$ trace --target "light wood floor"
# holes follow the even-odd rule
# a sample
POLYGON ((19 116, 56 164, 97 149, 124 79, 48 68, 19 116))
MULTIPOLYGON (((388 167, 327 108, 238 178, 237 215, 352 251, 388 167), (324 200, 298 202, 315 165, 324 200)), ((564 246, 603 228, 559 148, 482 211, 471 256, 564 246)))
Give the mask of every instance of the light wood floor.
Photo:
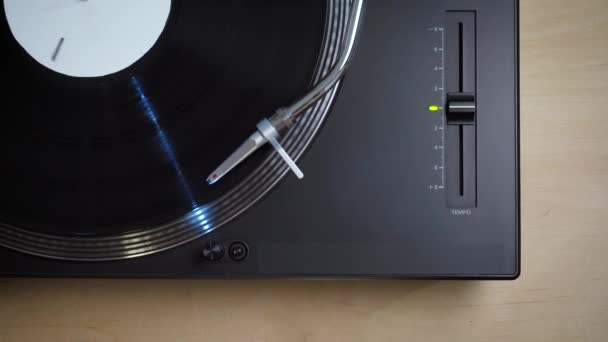
POLYGON ((608 341, 608 0, 521 0, 522 139, 523 275, 515 282, 363 281, 324 282, 320 281, 194 281, 0 280, 0 341, 282 341, 553 341, 608 341))

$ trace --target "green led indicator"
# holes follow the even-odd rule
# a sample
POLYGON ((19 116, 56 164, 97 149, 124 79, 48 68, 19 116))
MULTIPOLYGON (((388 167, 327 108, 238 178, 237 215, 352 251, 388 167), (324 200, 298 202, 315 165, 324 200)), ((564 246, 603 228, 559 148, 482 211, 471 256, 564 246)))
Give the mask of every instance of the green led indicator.
POLYGON ((434 112, 436 112, 440 110, 440 107, 436 105, 431 105, 428 107, 429 111, 434 112))

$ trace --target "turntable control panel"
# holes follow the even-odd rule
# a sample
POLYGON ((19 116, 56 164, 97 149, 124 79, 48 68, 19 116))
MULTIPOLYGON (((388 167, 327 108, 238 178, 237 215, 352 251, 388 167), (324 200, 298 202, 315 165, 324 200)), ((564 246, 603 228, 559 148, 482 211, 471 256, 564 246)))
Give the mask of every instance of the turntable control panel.
MULTIPOLYGON (((433 48, 438 64, 432 67, 438 83, 433 88, 440 105, 431 104, 428 108, 431 113, 436 113, 439 118, 434 126, 434 131, 438 137, 438 143, 433 146, 438 158, 433 170, 439 174, 440 182, 430 186, 430 190, 440 190, 446 192, 446 204, 447 208, 464 209, 477 207, 477 109, 476 16, 476 11, 446 11, 445 24, 427 29, 433 34, 435 43, 433 48)), ((471 210, 457 211, 453 213, 469 213, 471 210)))

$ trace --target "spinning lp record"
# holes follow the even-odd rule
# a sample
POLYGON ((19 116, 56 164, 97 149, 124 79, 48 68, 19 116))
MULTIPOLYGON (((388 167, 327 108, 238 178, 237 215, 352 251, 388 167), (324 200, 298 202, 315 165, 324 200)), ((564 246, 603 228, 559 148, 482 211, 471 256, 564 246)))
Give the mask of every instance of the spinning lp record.
MULTIPOLYGON (((197 0, 79 1, 5 0, 0 21, 3 54, 2 117, 0 140, 0 244, 9 248, 51 258, 78 260, 112 260, 146 255, 178 246, 216 229, 246 210, 276 185, 289 171, 279 156, 268 145, 253 154, 211 187, 205 178, 250 135, 258 122, 299 98, 322 80, 338 60, 341 44, 346 32, 351 4, 349 0, 309 1, 203 1, 197 0)), ((334 86, 313 104, 281 142, 289 154, 298 159, 312 142, 332 104, 338 85, 334 86)))

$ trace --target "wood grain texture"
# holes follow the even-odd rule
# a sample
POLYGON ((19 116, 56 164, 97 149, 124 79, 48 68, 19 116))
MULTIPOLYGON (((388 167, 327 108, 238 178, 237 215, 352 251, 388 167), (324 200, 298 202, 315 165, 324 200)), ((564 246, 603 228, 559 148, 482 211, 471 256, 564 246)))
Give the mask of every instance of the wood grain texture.
POLYGON ((553 341, 608 341, 608 0, 521 0, 522 144, 522 238, 523 274, 516 282, 362 281, 176 281, 88 280, 0 280, 0 341, 309 341, 553 341))

